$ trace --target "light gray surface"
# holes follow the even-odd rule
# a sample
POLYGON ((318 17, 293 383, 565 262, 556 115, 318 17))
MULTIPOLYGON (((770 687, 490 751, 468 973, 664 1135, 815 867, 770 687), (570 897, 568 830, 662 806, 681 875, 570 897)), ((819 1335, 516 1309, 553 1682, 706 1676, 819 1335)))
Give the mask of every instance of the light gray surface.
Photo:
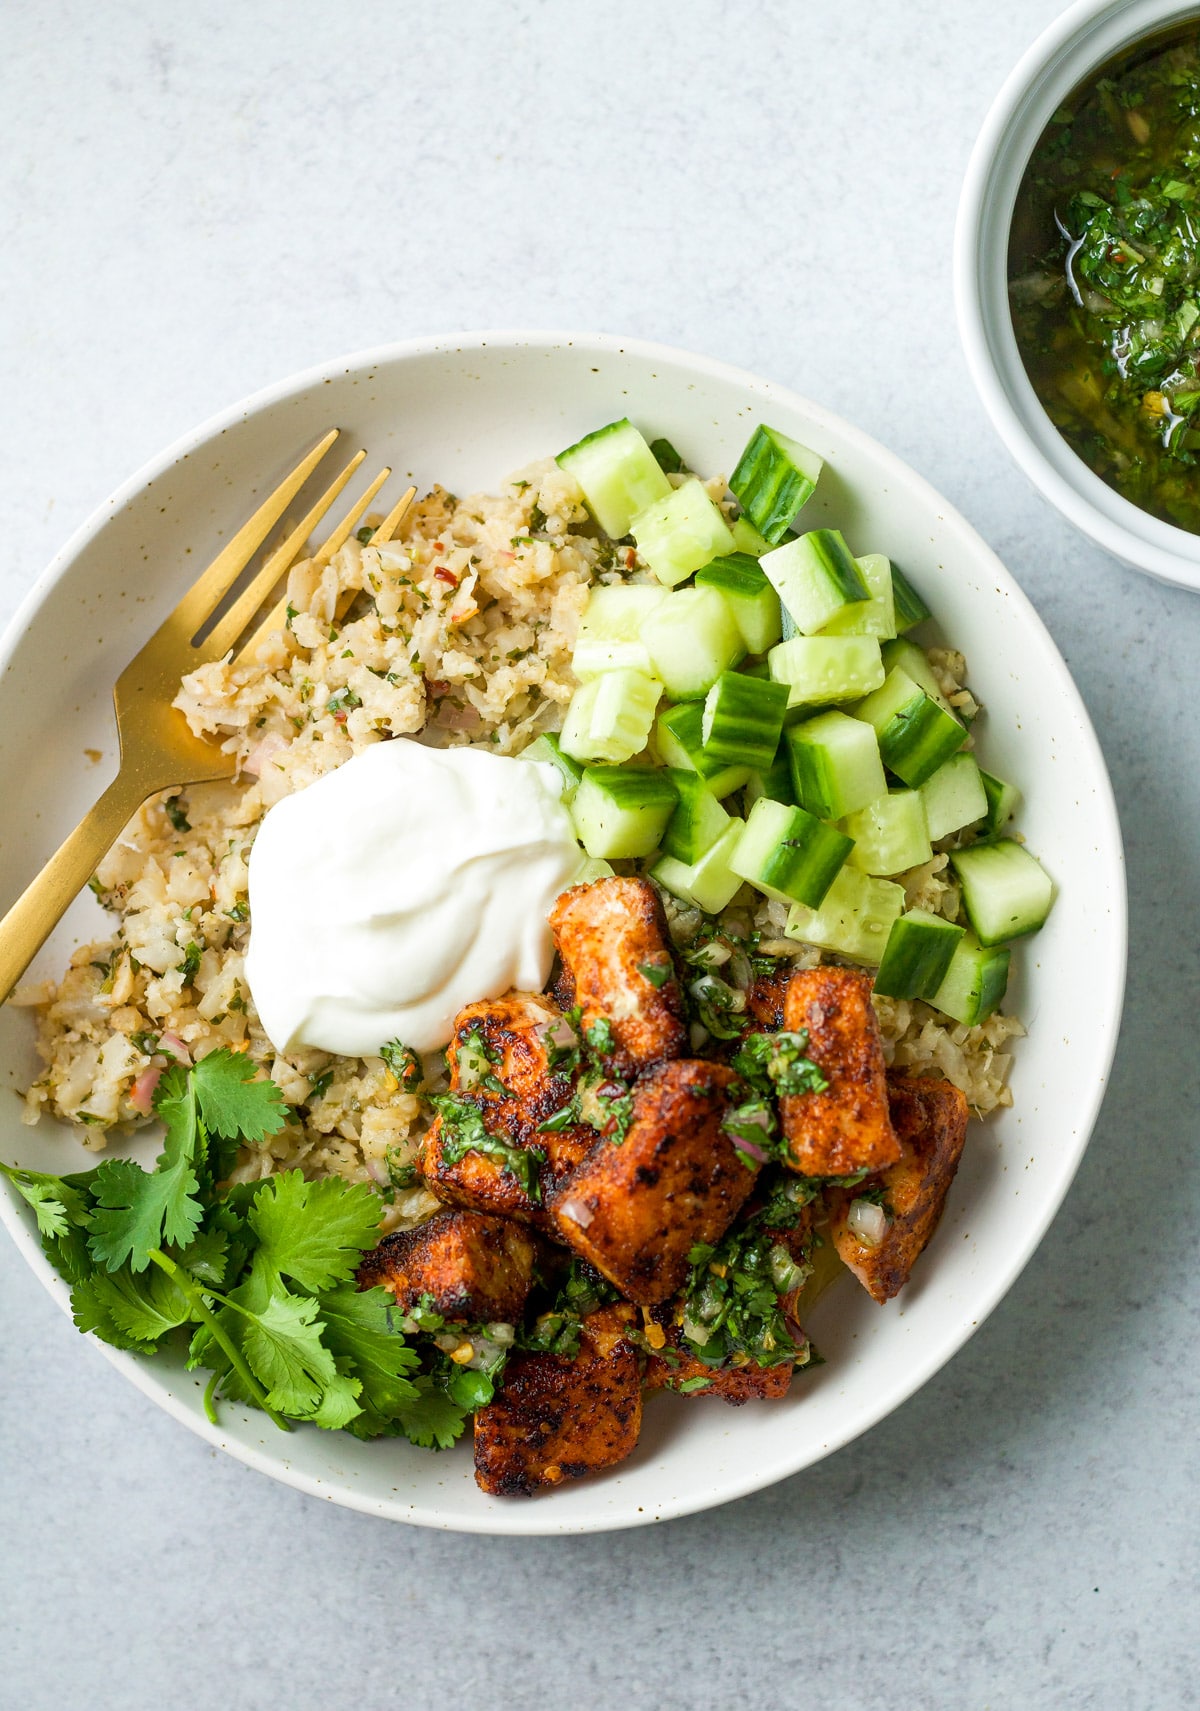
POLYGON ((8 1244, 0 1245, 0 1609, 5 1612, 0 1704, 24 1707, 342 1707, 464 1705, 616 1707, 1174 1707, 1194 1700, 1197 1653, 1182 1631, 1196 1577, 1195 1142, 1200 739, 1194 708, 1200 601, 1126 573, 1071 534, 1010 468, 968 387, 953 327, 949 259, 956 193, 973 135, 1001 76, 1058 7, 1046 0, 855 0, 677 7, 607 0, 445 5, 41 5, 9 3, 0 82, 4 139, 0 617, 94 504, 157 448, 234 397, 331 354, 409 335, 483 325, 603 328, 692 347, 772 376, 856 419, 915 465, 979 526, 1034 598, 1075 672, 1113 772, 1131 860, 1132 950, 1125 1032, 1107 1104, 1074 1191, 1036 1258, 992 1320, 934 1382, 864 1440, 772 1492, 662 1529, 566 1542, 480 1540, 407 1530, 320 1505, 217 1456, 136 1394, 62 1319, 8 1244))

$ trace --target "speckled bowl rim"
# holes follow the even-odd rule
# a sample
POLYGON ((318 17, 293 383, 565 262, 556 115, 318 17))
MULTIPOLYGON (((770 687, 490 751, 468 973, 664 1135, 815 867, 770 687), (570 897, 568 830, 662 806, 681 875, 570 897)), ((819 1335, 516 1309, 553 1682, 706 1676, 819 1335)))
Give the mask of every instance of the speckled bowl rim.
MULTIPOLYGON (((914 1360, 902 1378, 816 1451, 788 1465, 745 1457, 739 1472, 715 1490, 700 1489, 643 1511, 594 1513, 583 1520, 558 1515, 553 1497, 530 1503, 489 1501, 468 1519, 439 1513, 436 1505, 396 1503, 372 1497, 347 1481, 339 1486, 296 1467, 278 1449, 235 1441, 193 1404, 166 1391, 151 1362, 91 1339, 94 1347, 146 1395, 187 1428, 250 1467, 310 1495, 368 1514, 446 1530, 513 1536, 557 1536, 625 1529, 696 1513, 751 1494, 820 1461, 874 1426, 917 1391, 954 1356, 1006 1294, 1040 1243, 1078 1170, 1102 1101, 1119 1032, 1127 956, 1127 908, 1122 840, 1111 784, 1093 727, 1065 663, 1025 594, 971 525, 922 478, 870 436, 808 399, 730 365, 656 343, 606 334, 486 330, 420 338, 373 348, 321 363, 258 391, 184 435, 123 483, 74 534, 35 583, 0 641, 0 674, 13 657, 31 620, 71 562, 117 510, 174 465, 252 414, 341 376, 410 358, 496 347, 541 350, 569 347, 591 353, 676 365, 801 412, 852 443, 875 461, 883 476, 905 490, 977 556, 990 582, 1018 614, 1074 724, 1091 770, 1097 849, 1103 851, 1112 915, 1108 958, 1097 978, 1104 991, 1104 1024, 1091 1041, 1093 1079, 1058 1167, 1058 1177, 1009 1255, 1009 1264, 989 1275, 989 1288, 973 1301, 973 1320, 914 1360)), ((32 1219, 9 1183, 0 1181, 0 1216, 31 1268, 68 1316, 70 1291, 43 1254, 32 1219)))

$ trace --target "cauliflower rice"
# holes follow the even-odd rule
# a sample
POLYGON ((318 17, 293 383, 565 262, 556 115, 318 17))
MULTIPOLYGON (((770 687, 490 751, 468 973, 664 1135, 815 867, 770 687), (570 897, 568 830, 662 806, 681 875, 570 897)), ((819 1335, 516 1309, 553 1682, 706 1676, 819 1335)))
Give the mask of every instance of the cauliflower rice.
MULTIPOLYGON (((214 663, 185 678, 176 701, 195 733, 218 742, 238 764, 233 781, 161 794, 139 810, 98 870, 91 888, 118 920, 113 938, 78 949, 62 981, 21 988, 12 1001, 34 1009, 44 1072, 27 1092, 24 1119, 34 1124, 45 1109, 80 1127, 85 1145, 101 1150, 111 1134, 148 1121, 151 1085, 170 1055, 190 1062, 222 1046, 245 1052, 276 1081, 294 1113, 288 1128, 238 1157, 234 1180, 254 1179, 285 1168, 375 1182, 389 1193, 385 1229, 418 1223, 439 1204, 422 1188, 404 1187, 432 1111, 422 1097, 405 1093, 381 1057, 349 1059, 309 1050, 279 1056, 262 1031, 243 973, 248 934, 247 859, 258 825, 269 807, 374 743, 403 734, 441 745, 488 743, 500 754, 517 754, 543 730, 557 730, 575 686, 569 660, 591 582, 646 579, 634 552, 595 533, 574 480, 548 460, 529 467, 493 493, 459 500, 439 487, 411 509, 396 541, 378 548, 351 538, 324 569, 306 559, 289 572, 287 628, 274 634, 253 666, 214 663)), ((940 1073, 961 1087, 979 1116, 1008 1103, 1009 1039, 1024 1032, 1019 1020, 998 1013, 975 1029, 953 1023, 924 1003, 875 998, 889 1062, 940 1073)), ((786 909, 745 887, 727 911, 762 933, 761 950, 811 966, 820 954, 783 937, 786 909)), ((909 904, 955 919, 960 898, 944 852, 902 877, 909 904)), ((933 648, 929 656, 945 694, 968 719, 975 711, 961 654, 933 648)), ((701 918, 667 899, 673 936, 685 940, 701 918)), ((706 484, 718 502, 726 495, 723 477, 706 484)), ((440 1059, 426 1063, 432 1086, 441 1080, 440 1059)))

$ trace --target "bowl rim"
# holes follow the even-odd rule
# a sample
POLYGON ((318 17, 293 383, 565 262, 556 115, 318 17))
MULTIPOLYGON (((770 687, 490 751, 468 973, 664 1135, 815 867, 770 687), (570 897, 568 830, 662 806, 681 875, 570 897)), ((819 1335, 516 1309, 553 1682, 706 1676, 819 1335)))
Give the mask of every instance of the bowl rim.
MULTIPOLYGON (((679 365, 797 409, 862 449, 934 515, 969 540, 1001 590, 1044 643, 1061 693, 1072 712, 1099 786, 1090 810, 1096 816, 1097 847, 1108 855, 1113 885, 1104 1034, 1096 1041, 1096 1078, 1082 1106, 1073 1153, 1065 1157, 1056 1190, 1046 1197, 1003 1270, 998 1270, 949 1345, 930 1348, 863 1416, 829 1438, 818 1453, 787 1469, 747 1467, 726 1482, 717 1498, 702 1491, 665 1500, 651 1512, 594 1516, 558 1521, 549 1504, 485 1504, 471 1518, 440 1515, 433 1504, 400 1504, 371 1496, 347 1480, 337 1487, 284 1459, 282 1443, 273 1449, 233 1439, 164 1385, 149 1361, 95 1340, 101 1354, 162 1409, 198 1436, 255 1470, 318 1499, 378 1517, 447 1531, 510 1536, 560 1536, 621 1530, 685 1516, 733 1502, 815 1465, 871 1429, 911 1397, 957 1354, 1004 1298, 1040 1244, 1072 1184, 1092 1134, 1107 1085, 1120 1030, 1127 967, 1128 907, 1123 842, 1111 780, 1085 703, 1057 646, 1027 595, 978 532, 927 480, 865 431, 810 399, 731 364, 656 342, 604 333, 485 329, 394 342, 326 360, 261 388, 182 435, 128 478, 79 526, 37 579, 0 638, 0 675, 19 646, 29 622, 74 557, 118 509, 177 462, 242 420, 339 375, 418 357, 482 348, 573 347, 603 355, 629 354, 647 361, 679 365)), ((69 1288, 45 1257, 31 1219, 12 1185, 0 1177, 0 1218, 41 1283, 70 1318, 69 1288)))
POLYGON ((970 155, 960 195, 954 242, 954 290, 960 339, 974 386, 1006 449, 1034 487, 1085 536, 1129 566, 1168 584, 1200 591, 1200 537, 1148 514, 1118 493, 1090 469, 1049 420, 1021 361, 1007 306, 1007 243, 1015 196, 999 190, 998 179, 1010 174, 1015 155, 1020 155, 1019 181, 1030 153, 1058 100, 1106 61, 1158 29, 1194 16, 1200 22, 1200 0, 1076 0, 1033 41, 1008 75, 989 108, 970 155), (1136 11, 1143 15, 1136 28, 1120 32, 1097 53, 1093 37, 1136 11), (1053 102, 1045 100, 1045 83, 1070 71, 1053 102))

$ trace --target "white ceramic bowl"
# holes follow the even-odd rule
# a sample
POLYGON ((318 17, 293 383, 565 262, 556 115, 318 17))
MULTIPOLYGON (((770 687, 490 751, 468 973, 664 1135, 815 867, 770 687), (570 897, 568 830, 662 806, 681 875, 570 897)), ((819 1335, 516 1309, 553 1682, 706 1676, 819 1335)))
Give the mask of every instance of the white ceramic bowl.
POLYGON ((989 112, 972 153, 961 196, 955 244, 955 285, 959 325, 968 365, 982 400, 1006 447, 1034 486, 1086 536, 1128 565, 1169 583, 1200 590, 1200 537, 1144 513, 1100 479, 1073 450, 1046 415, 1022 363, 1012 326, 1007 290, 1007 251, 1014 204, 1026 166, 1045 125, 1070 92, 1102 65, 1148 35, 1188 18, 1200 20, 1199 0, 1078 0, 1038 38, 1007 79, 989 112))
MULTIPOLYGON (((623 412, 672 440, 698 469, 728 472, 753 423, 762 418, 819 450, 829 462, 805 521, 842 526, 855 549, 889 552, 912 576, 971 665, 971 682, 984 699, 983 754, 1027 796, 1020 823, 1062 890, 1046 930, 1018 952, 1014 999, 1031 1032, 1017 1047, 1013 1109, 975 1127, 941 1227, 911 1286, 882 1310, 847 1278, 822 1299, 809 1326, 828 1364, 797 1382, 792 1400, 738 1409, 665 1397, 650 1404, 638 1453, 610 1475, 525 1503, 486 1498, 474 1487, 469 1448, 438 1456, 393 1441, 371 1445, 305 1428, 283 1436, 260 1414, 225 1405, 219 1427, 204 1419, 199 1379, 167 1361, 102 1350, 148 1396, 214 1445, 310 1493, 389 1518, 475 1532, 558 1533, 625 1527, 698 1510, 765 1486, 813 1463, 880 1420, 942 1366, 998 1302, 1037 1245, 1074 1175, 1099 1106, 1117 1034, 1124 976, 1125 901, 1120 837, 1108 778, 1087 716, 1062 660, 1026 598, 981 539, 925 482, 863 433, 801 398, 729 367, 663 348, 605 337, 483 334, 389 346, 288 380, 205 425, 134 477, 82 528, 47 571, 16 618, 0 658, 0 769, 7 827, 21 830, 0 844, 0 899, 10 899, 91 800, 116 762, 109 690, 120 668, 252 504, 329 423, 423 486, 440 479, 459 492, 487 484, 623 412)), ((0 1157, 56 1172, 94 1163, 64 1127, 21 1127, 13 1097, 0 1116, 0 1157)), ((15 1090, 35 1072, 28 1016, 0 1010, 0 1077, 15 1090)), ((6 1193, 0 1211, 31 1266, 64 1308, 67 1290, 46 1264, 24 1210, 6 1193)), ((56 971, 79 936, 101 927, 98 908, 85 896, 35 968, 56 971)))

